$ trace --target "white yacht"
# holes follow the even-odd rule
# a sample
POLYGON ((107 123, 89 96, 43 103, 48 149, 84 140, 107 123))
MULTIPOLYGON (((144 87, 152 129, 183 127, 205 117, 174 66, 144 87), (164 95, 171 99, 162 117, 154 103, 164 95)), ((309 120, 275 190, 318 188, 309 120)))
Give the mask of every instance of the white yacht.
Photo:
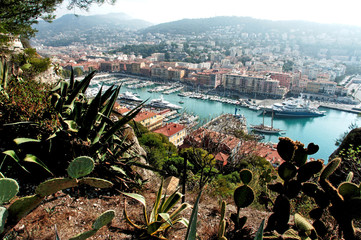
POLYGON ((281 104, 274 104, 273 106, 273 110, 275 114, 275 116, 288 117, 313 117, 324 116, 326 112, 318 110, 318 106, 311 106, 309 102, 309 101, 303 99, 301 94, 301 97, 296 99, 291 99, 286 101, 281 104))
POLYGON ((180 109, 182 109, 182 107, 171 103, 165 100, 164 99, 162 95, 159 99, 152 99, 149 103, 148 105, 152 107, 161 108, 180 109))
POLYGON ((136 96, 132 93, 127 91, 128 92, 125 92, 121 94, 119 94, 118 99, 123 100, 131 101, 142 102, 143 100, 136 96))

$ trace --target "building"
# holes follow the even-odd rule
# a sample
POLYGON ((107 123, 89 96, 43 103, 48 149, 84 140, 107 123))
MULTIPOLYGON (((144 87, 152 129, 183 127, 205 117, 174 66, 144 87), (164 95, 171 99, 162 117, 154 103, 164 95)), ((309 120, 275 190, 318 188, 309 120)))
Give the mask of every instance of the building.
POLYGON ((171 143, 178 147, 179 146, 183 144, 183 141, 186 135, 186 131, 185 126, 175 123, 169 123, 162 127, 161 127, 154 131, 153 132, 159 133, 165 135, 171 143))
POLYGON ((219 79, 218 74, 214 73, 205 72, 201 72, 201 73, 196 74, 197 84, 203 87, 210 88, 215 88, 221 84, 220 77, 219 79))
POLYGON ((163 119, 164 117, 153 112, 147 111, 143 111, 139 113, 138 113, 136 117, 134 119, 135 121, 140 123, 144 126, 151 131, 160 127, 163 125, 163 119))
POLYGON ((309 81, 307 84, 306 88, 306 92, 311 93, 317 93, 329 95, 334 95, 336 92, 337 83, 328 81, 309 81))
POLYGON ((151 69, 151 77, 153 78, 164 79, 168 79, 168 69, 167 67, 153 66, 151 69))
POLYGON ((115 62, 103 62, 101 63, 100 64, 100 71, 105 72, 120 72, 120 64, 115 62))
POLYGON ((273 97, 282 98, 286 92, 286 88, 279 86, 279 81, 267 78, 263 76, 259 76, 243 75, 231 73, 232 74, 225 74, 224 82, 223 84, 225 89, 231 91, 235 91, 241 93, 260 95, 269 97, 273 97))
POLYGON ((289 73, 283 73, 275 72, 271 72, 270 75, 271 79, 278 80, 280 86, 285 87, 289 90, 290 88, 292 77, 289 73))
POLYGON ((185 70, 179 69, 175 69, 169 68, 168 71, 168 79, 171 80, 176 81, 180 81, 184 78, 185 74, 185 70))

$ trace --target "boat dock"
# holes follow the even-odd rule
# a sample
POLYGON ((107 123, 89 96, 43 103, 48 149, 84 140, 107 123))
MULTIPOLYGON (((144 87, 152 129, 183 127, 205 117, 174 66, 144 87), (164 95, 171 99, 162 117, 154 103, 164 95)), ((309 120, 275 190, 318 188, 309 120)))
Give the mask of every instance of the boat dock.
POLYGON ((331 109, 342 111, 358 114, 360 114, 361 112, 361 107, 359 106, 343 104, 327 103, 324 103, 320 104, 320 107, 331 109))

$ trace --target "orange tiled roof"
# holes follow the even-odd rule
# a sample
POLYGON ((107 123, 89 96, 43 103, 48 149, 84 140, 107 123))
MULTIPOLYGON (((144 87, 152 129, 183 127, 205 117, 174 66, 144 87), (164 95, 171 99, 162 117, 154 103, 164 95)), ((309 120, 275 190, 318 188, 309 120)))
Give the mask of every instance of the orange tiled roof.
POLYGON ((222 162, 223 167, 224 166, 227 165, 227 160, 229 156, 230 155, 220 152, 216 154, 215 159, 218 161, 222 162))
POLYGON ((184 129, 185 127, 183 125, 175 123, 169 123, 162 127, 154 131, 154 132, 163 134, 164 135, 168 137, 172 136, 177 133, 184 129))
POLYGON ((129 109, 126 107, 122 106, 117 103, 115 103, 114 107, 115 108, 113 109, 122 115, 127 112, 131 111, 131 109, 129 109))
POLYGON ((133 119, 137 122, 144 121, 142 120, 148 119, 156 115, 156 113, 147 111, 143 111, 145 112, 141 112, 137 114, 137 116, 133 119))

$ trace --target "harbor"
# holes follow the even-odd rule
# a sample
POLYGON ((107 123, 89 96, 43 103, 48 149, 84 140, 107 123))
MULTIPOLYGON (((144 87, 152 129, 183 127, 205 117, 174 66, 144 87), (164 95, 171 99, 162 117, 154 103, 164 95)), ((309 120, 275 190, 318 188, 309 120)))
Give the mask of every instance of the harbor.
MULTIPOLYGON (((355 112, 350 112, 345 108, 341 110, 328 107, 324 103, 316 102, 314 103, 320 105, 319 109, 325 113, 324 116, 307 118, 291 118, 275 117, 273 120, 273 126, 286 132, 284 135, 270 134, 264 134, 263 142, 270 142, 277 143, 280 136, 286 136, 303 143, 307 146, 311 141, 320 146, 319 152, 309 157, 325 159, 336 149, 335 142, 348 128, 351 124, 355 123, 361 126, 361 121, 355 112)), ((273 105, 275 103, 281 103, 285 100, 277 99, 278 100, 271 99, 261 100, 251 99, 237 100, 223 97, 185 91, 166 94, 162 92, 148 92, 156 86, 154 85, 142 88, 132 89, 128 88, 126 84, 121 86, 120 93, 131 92, 138 95, 140 99, 150 101, 153 99, 160 99, 161 97, 168 102, 182 107, 181 112, 191 113, 199 117, 199 122, 207 122, 225 113, 235 114, 235 110, 246 119, 248 127, 248 131, 251 132, 250 125, 256 125, 263 122, 262 111, 252 110, 247 106, 247 102, 251 103, 260 107, 273 105)), ((264 116, 264 123, 271 123, 271 115, 264 116)), ((351 109, 354 105, 328 104, 331 106, 338 106, 343 107, 347 106, 351 109)), ((116 81, 108 81, 103 84, 118 84, 120 80, 116 81)), ((90 84, 95 88, 99 88, 101 84, 90 84)))

